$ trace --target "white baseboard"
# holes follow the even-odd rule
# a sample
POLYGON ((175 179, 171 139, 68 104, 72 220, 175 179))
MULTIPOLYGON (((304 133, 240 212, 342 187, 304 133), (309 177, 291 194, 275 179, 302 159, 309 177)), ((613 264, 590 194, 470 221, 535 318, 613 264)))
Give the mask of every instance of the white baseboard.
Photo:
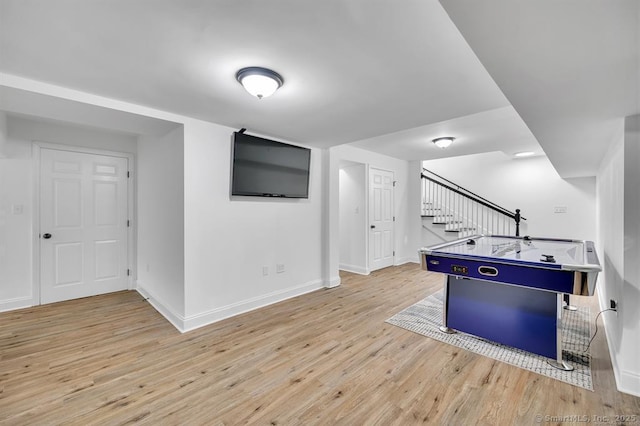
POLYGON ((30 295, 29 297, 23 297, 4 300, 0 301, 0 312, 10 311, 20 309, 31 307, 35 305, 33 299, 30 295))
POLYGON ((640 375, 630 371, 622 370, 619 365, 617 358, 611 349, 609 338, 607 332, 607 343, 609 348, 609 352, 615 379, 617 389, 621 392, 640 397, 640 375))
MULTIPOLYGON (((603 326, 606 338, 615 379, 617 389, 621 392, 640 397, 640 375, 636 373, 624 370, 620 368, 616 354, 613 350, 614 346, 610 339, 610 328, 608 325, 607 317, 603 314, 603 326)), ((601 312, 608 306, 603 298, 602 292, 598 292, 598 300, 601 312)))
POLYGON ((636 373, 622 370, 619 375, 619 379, 616 380, 618 390, 625 393, 639 397, 640 397, 640 375, 636 373))
POLYGON ((194 315, 190 315, 184 319, 183 333, 197 328, 217 322, 221 320, 279 302, 324 288, 322 280, 316 280, 301 285, 263 295, 257 297, 214 309, 194 315))
POLYGON ((183 334, 185 331, 185 318, 181 315, 176 313, 158 298, 154 294, 144 287, 144 285, 139 279, 136 283, 136 291, 144 297, 149 303, 177 329, 183 334))
POLYGON ((415 257, 411 257, 397 258, 394 263, 394 266, 399 266, 408 263, 420 263, 420 261, 418 257, 417 256, 415 257))
POLYGON ((369 275, 370 271, 364 267, 359 266, 355 265, 343 264, 339 264, 339 269, 345 271, 362 275, 369 275))
MULTIPOLYGON (((339 269, 345 271, 362 275, 370 275, 371 271, 363 267, 354 265, 344 264, 339 264, 339 269)), ((421 263, 418 257, 413 258, 411 257, 404 257, 402 258, 395 258, 393 266, 399 266, 408 263, 421 263)))
POLYGON ((327 281, 324 281, 323 286, 323 287, 328 288, 333 288, 338 286, 341 284, 341 280, 340 276, 336 276, 331 278, 327 281))

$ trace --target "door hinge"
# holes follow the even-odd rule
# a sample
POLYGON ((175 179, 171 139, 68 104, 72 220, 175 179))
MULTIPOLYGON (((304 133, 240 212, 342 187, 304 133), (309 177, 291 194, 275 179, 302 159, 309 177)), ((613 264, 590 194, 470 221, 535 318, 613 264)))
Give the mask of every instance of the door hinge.
POLYGON ((127 269, 127 276, 130 276, 130 269, 127 269))
POLYGON ((127 220, 127 227, 130 227, 130 220, 127 220))
POLYGON ((393 216, 393 220, 395 223, 396 219, 395 216, 393 216))
POLYGON ((130 178, 130 171, 127 171, 127 178, 130 178))
POLYGON ((393 187, 395 187, 397 182, 398 181, 393 181, 393 187))
POLYGON ((393 253, 393 256, 395 256, 395 251, 391 252, 393 253))

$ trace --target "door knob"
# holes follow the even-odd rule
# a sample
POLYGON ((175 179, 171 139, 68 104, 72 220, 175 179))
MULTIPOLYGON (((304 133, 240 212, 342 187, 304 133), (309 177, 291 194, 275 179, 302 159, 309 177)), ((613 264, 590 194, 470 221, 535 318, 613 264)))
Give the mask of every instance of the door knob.
POLYGON ((375 225, 371 225, 370 228, 373 229, 375 228, 375 225))
POLYGON ((42 237, 45 239, 49 239, 53 236, 49 233, 44 233, 42 237))

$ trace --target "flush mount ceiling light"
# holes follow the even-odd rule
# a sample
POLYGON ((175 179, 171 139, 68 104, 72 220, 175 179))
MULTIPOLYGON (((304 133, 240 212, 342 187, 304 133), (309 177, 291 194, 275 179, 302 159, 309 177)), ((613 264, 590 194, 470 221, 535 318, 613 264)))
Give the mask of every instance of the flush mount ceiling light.
POLYGON ((236 75, 237 81, 252 95, 260 99, 270 96, 279 88, 283 85, 284 81, 282 77, 279 74, 272 70, 260 67, 246 67, 238 71, 236 75))
POLYGON ((533 156, 535 153, 531 151, 525 151, 523 152, 519 152, 514 154, 514 157, 520 158, 525 157, 533 156))
POLYGON ((453 137, 441 137, 439 138, 433 139, 432 142, 438 147, 443 149, 446 148, 452 144, 455 138, 453 137))

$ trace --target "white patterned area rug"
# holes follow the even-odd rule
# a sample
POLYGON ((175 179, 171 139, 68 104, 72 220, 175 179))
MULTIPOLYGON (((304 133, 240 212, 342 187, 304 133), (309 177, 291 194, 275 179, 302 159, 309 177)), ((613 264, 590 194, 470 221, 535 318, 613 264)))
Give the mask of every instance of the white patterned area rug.
POLYGON ((548 358, 460 332, 449 334, 441 332, 438 327, 442 324, 442 292, 440 291, 403 310, 390 318, 386 322, 451 345, 555 379, 583 388, 593 391, 590 363, 590 355, 586 351, 590 338, 589 307, 578 307, 577 311, 563 310, 562 338, 563 350, 563 359, 574 367, 574 371, 565 371, 552 367, 548 362, 548 358))

